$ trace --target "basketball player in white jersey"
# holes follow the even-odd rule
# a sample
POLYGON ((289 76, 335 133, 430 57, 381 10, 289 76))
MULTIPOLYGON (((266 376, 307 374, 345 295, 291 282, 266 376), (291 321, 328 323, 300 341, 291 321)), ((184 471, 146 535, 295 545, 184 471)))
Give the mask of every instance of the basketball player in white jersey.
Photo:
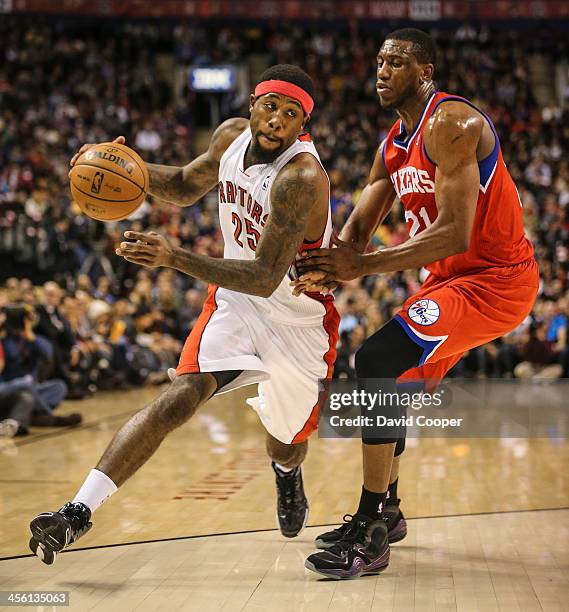
MULTIPOLYGON (((219 192, 219 215, 225 243, 224 259, 211 258, 171 246, 165 238, 155 233, 128 232, 116 253, 130 261, 150 267, 168 266, 211 284, 203 311, 186 342, 173 382, 157 399, 133 416, 116 434, 94 470, 90 472, 75 498, 56 512, 44 512, 32 519, 30 549, 47 564, 53 563, 57 554, 91 528, 91 514, 151 457, 168 433, 183 424, 213 395, 258 382, 258 397, 249 400, 266 428, 266 446, 276 475, 278 524, 284 536, 295 537, 303 528, 309 515, 300 466, 307 452, 307 438, 316 426, 318 409, 318 379, 331 377, 335 355, 339 319, 331 296, 316 294, 293 296, 290 284, 291 266, 298 252, 329 245, 332 235, 328 179, 309 136, 301 135, 313 109, 313 85, 309 76, 296 66, 277 65, 264 72, 250 99, 250 121, 239 117, 225 121, 213 134, 208 151, 183 168, 148 164, 151 194, 182 206, 192 205, 217 185, 219 192)), ((93 146, 85 144, 78 154, 93 146)))

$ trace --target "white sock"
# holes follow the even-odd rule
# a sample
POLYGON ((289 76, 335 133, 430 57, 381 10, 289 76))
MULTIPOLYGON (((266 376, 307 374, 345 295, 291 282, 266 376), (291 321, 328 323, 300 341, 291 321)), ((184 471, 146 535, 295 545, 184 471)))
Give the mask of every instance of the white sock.
POLYGON ((287 473, 291 472, 294 468, 288 468, 281 465, 275 462, 275 465, 279 471, 283 473, 287 473))
POLYGON ((104 473, 96 469, 92 469, 85 480, 75 497, 72 501, 83 503, 90 509, 92 513, 109 497, 118 489, 112 480, 104 473))

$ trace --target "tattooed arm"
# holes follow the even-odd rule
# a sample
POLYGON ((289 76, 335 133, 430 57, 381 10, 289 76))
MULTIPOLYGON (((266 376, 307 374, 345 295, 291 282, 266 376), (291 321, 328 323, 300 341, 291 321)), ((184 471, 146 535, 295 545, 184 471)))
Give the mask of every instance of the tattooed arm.
POLYGON ((227 148, 249 125, 249 121, 242 118, 233 118, 225 121, 216 129, 212 137, 207 151, 185 166, 181 167, 152 164, 146 164, 149 172, 150 179, 149 194, 181 206, 188 206, 194 204, 217 184, 220 159, 227 148))
POLYGON ((164 265, 218 286, 243 293, 264 297, 270 296, 281 282, 293 260, 304 238, 308 221, 315 206, 327 203, 328 193, 327 179, 321 167, 311 154, 301 153, 295 157, 278 174, 271 191, 271 212, 260 239, 254 260, 222 259, 196 254, 178 247, 172 247, 163 236, 153 233, 126 232, 125 237, 140 241, 133 243, 122 243, 117 253, 129 261, 152 267, 164 265))
MULTIPOLYGON (((363 189, 357 203, 340 233, 338 238, 333 237, 333 243, 340 248, 348 246, 349 250, 338 251, 337 255, 347 261, 352 251, 362 254, 366 251, 370 240, 380 223, 382 223, 391 210, 396 195, 387 170, 383 161, 383 148, 386 142, 382 142, 376 154, 367 183, 363 189)), ((325 271, 305 268, 306 263, 311 260, 302 259, 296 262, 296 268, 302 279, 295 280, 290 284, 294 286, 293 294, 298 295, 303 292, 312 291, 327 292, 335 290, 338 284, 335 280, 320 282, 326 275, 325 271)))
MULTIPOLYGON (((180 206, 188 206, 194 204, 217 184, 220 160, 223 154, 229 146, 243 131, 249 127, 249 120, 242 118, 231 118, 220 124, 213 134, 206 152, 185 166, 181 167, 152 164, 146 164, 150 177, 149 193, 159 198, 180 206)), ((70 166, 74 165, 81 154, 94 146, 94 144, 84 144, 70 161, 70 166)), ((124 145, 125 140, 124 136, 119 136, 113 142, 124 145)))

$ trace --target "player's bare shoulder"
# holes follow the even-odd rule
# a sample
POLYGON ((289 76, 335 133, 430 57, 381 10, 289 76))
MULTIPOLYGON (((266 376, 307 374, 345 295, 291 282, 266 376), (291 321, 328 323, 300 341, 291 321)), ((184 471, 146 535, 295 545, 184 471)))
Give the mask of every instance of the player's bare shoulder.
POLYGON ((479 112, 465 103, 456 101, 449 101, 439 105, 433 114, 428 120, 424 132, 424 144, 430 158, 437 163, 449 162, 453 159, 457 162, 465 156, 475 153, 484 128, 485 120, 479 112))
POLYGON ((219 161, 227 149, 233 142, 237 138, 249 127, 249 120, 241 117, 234 117, 226 120, 218 126, 212 135, 208 149, 208 153, 214 160, 219 161))
POLYGON ((297 234, 302 237, 312 240, 321 236, 326 223, 329 205, 329 188, 328 177, 318 160, 311 153, 303 152, 293 157, 279 173, 271 189, 272 217, 278 223, 289 228, 289 232, 297 238, 297 234))
POLYGON ((295 156, 281 169, 276 178, 271 189, 271 217, 284 224, 289 223, 294 219, 307 219, 314 208, 315 204, 321 199, 323 180, 327 181, 326 176, 319 163, 313 155, 304 152, 295 156))
POLYGON ((386 145, 386 140, 383 140, 377 150, 371 170, 370 170, 368 182, 369 184, 373 184, 383 179, 389 179, 389 173, 384 162, 383 155, 384 149, 386 145))
POLYGON ((322 188, 327 195, 328 178, 322 166, 315 156, 306 152, 302 152, 292 158, 282 169, 277 176, 273 190, 280 185, 287 185, 298 184, 299 188, 304 188, 317 194, 322 188))

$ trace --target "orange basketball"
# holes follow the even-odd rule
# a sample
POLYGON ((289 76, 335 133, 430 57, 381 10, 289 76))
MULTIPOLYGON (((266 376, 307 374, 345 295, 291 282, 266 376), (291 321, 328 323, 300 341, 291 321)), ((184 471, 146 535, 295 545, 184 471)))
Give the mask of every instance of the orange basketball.
POLYGON ((138 208, 145 198, 149 184, 149 177, 147 168, 140 156, 133 150, 125 145, 114 143, 101 143, 89 149, 78 158, 70 173, 70 186, 73 199, 85 214, 94 219, 102 221, 117 221, 127 218, 138 208))

